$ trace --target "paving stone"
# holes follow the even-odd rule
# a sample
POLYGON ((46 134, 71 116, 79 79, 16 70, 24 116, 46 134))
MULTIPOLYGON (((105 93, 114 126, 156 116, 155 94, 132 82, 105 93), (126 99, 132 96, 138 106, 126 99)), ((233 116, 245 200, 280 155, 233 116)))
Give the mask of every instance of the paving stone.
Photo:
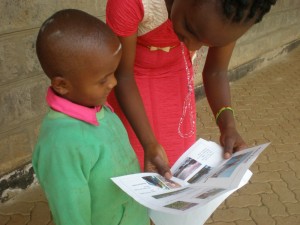
POLYGON ((253 219, 253 222, 254 220, 256 224, 263 225, 275 225, 276 223, 276 221, 270 215, 268 211, 268 208, 264 206, 259 206, 261 207, 250 207, 250 214, 253 219))
MULTIPOLYGON (((296 151, 298 152, 294 152, 292 153, 296 156, 297 160, 300 160, 300 151, 296 151)), ((300 145, 299 148, 300 150, 300 145)), ((300 131, 299 132, 300 134, 300 131)))
POLYGON ((236 221, 236 225, 256 225, 256 223, 254 221, 250 220, 238 220, 240 221, 236 221))
POLYGON ((48 206, 48 204, 43 202, 38 202, 33 209, 31 215, 31 219, 28 225, 47 225, 51 220, 51 215, 48 206))
POLYGON ((298 190, 293 190, 293 194, 294 193, 296 198, 299 203, 300 201, 300 189, 296 189, 298 190))
POLYGON ((259 166, 259 171, 263 172, 270 171, 289 171, 290 169, 288 164, 286 163, 288 162, 271 162, 269 163, 265 163, 267 164, 260 163, 259 166))
POLYGON ((238 196, 229 196, 231 197, 226 200, 226 205, 229 207, 233 207, 244 208, 250 206, 259 206, 262 204, 261 199, 262 198, 258 195, 240 195, 238 196))
POLYGON ((274 219, 275 219, 277 223, 276 225, 299 225, 300 223, 300 215, 293 215, 295 216, 281 217, 274 217, 274 219))
MULTIPOLYGON (((298 177, 299 180, 300 178, 300 164, 298 160, 295 160, 287 162, 288 163, 290 168, 295 172, 297 177, 298 177)), ((300 151, 300 148, 299 149, 300 151)))
POLYGON ((286 182, 289 189, 292 190, 300 189, 300 179, 296 177, 295 173, 291 171, 282 171, 278 172, 280 173, 282 180, 284 180, 286 182))
POLYGON ((214 222, 213 225, 236 225, 236 223, 232 222, 227 222, 229 223, 225 222, 214 222))
POLYGON ((10 220, 10 216, 6 215, 1 215, 1 211, 0 214, 0 225, 6 225, 9 220, 10 220))
POLYGON ((30 216, 28 215, 21 215, 18 214, 14 215, 11 219, 6 225, 23 225, 27 224, 30 220, 30 216))
POLYGON ((280 181, 281 179, 280 173, 278 172, 270 171, 266 171, 268 172, 261 172, 254 174, 251 178, 251 182, 254 183, 258 183, 274 181, 280 181))
POLYGON ((291 215, 296 215, 300 216, 300 203, 298 202, 296 203, 285 203, 285 204, 287 208, 288 213, 291 215))
POLYGON ((11 215, 15 214, 30 215, 32 208, 33 210, 34 204, 35 203, 19 202, 14 202, 13 204, 11 203, 4 204, 0 205, 0 211, 2 215, 11 215))
POLYGON ((275 153, 272 154, 268 154, 268 158, 270 162, 286 162, 294 159, 295 157, 294 153, 292 152, 288 152, 284 154, 280 154, 275 152, 275 153))
POLYGON ((299 137, 297 136, 293 136, 296 134, 288 134, 284 135, 284 134, 280 137, 282 141, 283 139, 283 143, 285 143, 294 144, 292 143, 298 144, 299 142, 296 137, 299 137))
POLYGON ((283 154, 286 154, 287 152, 291 152, 293 153, 299 151, 300 148, 299 143, 293 144, 286 143, 284 144, 280 144, 275 146, 276 152, 283 154))
POLYGON ((268 164, 269 162, 269 160, 267 155, 264 151, 256 160, 255 163, 259 165, 262 164, 268 164))
POLYGON ((270 184, 268 183, 252 183, 245 185, 241 191, 240 192, 241 194, 246 195, 255 195, 263 193, 272 193, 272 189, 270 184))
POLYGON ((283 216, 288 216, 288 213, 286 212, 286 208, 284 204, 279 201, 279 197, 275 194, 261 194, 263 204, 269 209, 269 211, 270 215, 283 216))
POLYGON ((218 210, 214 213, 212 217, 215 222, 219 222, 221 221, 228 222, 232 222, 238 220, 245 220, 249 219, 249 209, 247 208, 228 208, 230 209, 218 210))
POLYGON ((287 202, 294 203, 298 202, 297 201, 294 194, 291 190, 289 190, 286 183, 282 181, 283 182, 270 182, 275 193, 279 196, 279 200, 284 203, 287 202))

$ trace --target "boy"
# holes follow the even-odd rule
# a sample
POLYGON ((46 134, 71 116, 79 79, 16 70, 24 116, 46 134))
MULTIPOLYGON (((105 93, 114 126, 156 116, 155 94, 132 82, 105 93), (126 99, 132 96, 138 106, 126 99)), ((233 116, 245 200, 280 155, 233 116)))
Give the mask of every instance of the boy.
POLYGON ((50 109, 42 123, 39 137, 32 158, 33 166, 40 184, 46 194, 53 217, 56 225, 147 225, 150 221, 145 208, 123 193, 110 179, 112 177, 139 172, 139 165, 128 139, 127 134, 121 122, 106 104, 106 98, 116 83, 114 73, 120 61, 121 55, 121 45, 118 39, 108 27, 97 18, 78 10, 68 9, 59 11, 46 20, 39 31, 36 44, 37 56, 44 71, 51 81, 51 86, 48 90, 46 99, 50 109))

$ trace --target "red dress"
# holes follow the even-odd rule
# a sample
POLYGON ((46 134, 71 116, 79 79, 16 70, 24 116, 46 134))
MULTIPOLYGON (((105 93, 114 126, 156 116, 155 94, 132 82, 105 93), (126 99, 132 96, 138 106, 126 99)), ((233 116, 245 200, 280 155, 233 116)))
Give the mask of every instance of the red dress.
MULTIPOLYGON (((171 165, 178 159, 180 155, 194 143, 196 138, 195 115, 195 101, 194 92, 193 71, 189 52, 183 44, 182 45, 173 30, 172 23, 167 17, 167 12, 164 0, 108 0, 106 14, 107 23, 118 36, 127 37, 137 32, 138 34, 134 72, 134 76, 142 98, 148 118, 158 141, 164 147, 171 165), (171 46, 170 52, 166 52, 160 49, 151 51, 150 46, 153 48, 171 46)), ((108 100, 122 120, 128 132, 129 138, 143 169, 143 150, 131 127, 120 109, 114 96, 112 94, 108 100)))

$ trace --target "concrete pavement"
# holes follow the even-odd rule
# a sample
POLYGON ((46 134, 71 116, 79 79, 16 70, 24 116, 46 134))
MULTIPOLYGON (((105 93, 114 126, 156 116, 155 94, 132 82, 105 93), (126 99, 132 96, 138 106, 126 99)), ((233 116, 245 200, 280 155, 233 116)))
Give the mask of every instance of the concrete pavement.
MULTIPOLYGON (((274 60, 264 67, 231 84, 232 97, 236 115, 237 125, 243 137, 249 146, 270 142, 272 143, 260 156, 251 168, 253 175, 249 183, 233 194, 217 209, 206 223, 207 225, 300 225, 300 63, 300 46, 286 55, 274 60)), ((0 205, 0 225, 53 225, 47 203, 43 194, 38 185, 34 185, 26 191, 21 191, 18 195, 9 201, 0 205)), ((197 124, 199 137, 209 140, 218 141, 218 131, 206 99, 197 100, 198 119, 197 124)))

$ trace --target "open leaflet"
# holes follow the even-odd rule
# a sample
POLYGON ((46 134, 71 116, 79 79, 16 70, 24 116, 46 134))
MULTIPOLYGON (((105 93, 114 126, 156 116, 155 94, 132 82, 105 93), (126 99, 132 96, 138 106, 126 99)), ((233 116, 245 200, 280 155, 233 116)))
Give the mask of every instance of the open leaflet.
MULTIPOLYGON (((237 152, 229 159, 225 160, 223 157, 223 148, 214 142, 199 139, 178 159, 171 169, 173 176, 170 180, 163 177, 156 173, 141 173, 112 178, 113 182, 134 199, 141 204, 150 209, 150 216, 156 224, 195 224, 193 223, 186 223, 187 217, 184 222, 180 221, 180 215, 185 215, 194 214, 198 212, 204 214, 201 218, 206 220, 215 209, 233 192, 248 182, 252 174, 248 169, 258 156, 269 144, 268 143, 253 147, 237 152), (173 222, 168 221, 168 215, 173 218, 173 222), (164 219, 165 223, 159 222, 159 218, 164 219)), ((199 220, 196 224, 200 225, 199 220)))

